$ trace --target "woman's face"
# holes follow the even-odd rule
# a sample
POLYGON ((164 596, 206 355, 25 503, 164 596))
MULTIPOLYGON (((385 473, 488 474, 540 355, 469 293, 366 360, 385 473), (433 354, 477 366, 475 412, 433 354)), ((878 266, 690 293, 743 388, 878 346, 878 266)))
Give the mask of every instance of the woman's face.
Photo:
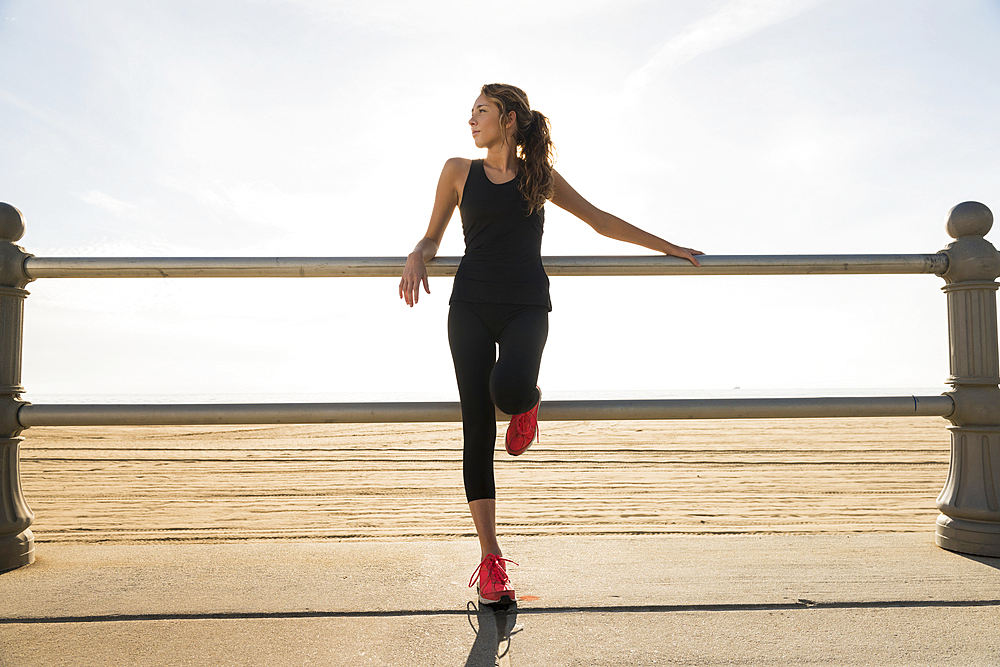
POLYGON ((497 106, 481 94, 476 100, 473 106, 469 122, 475 143, 478 148, 482 148, 504 143, 506 131, 501 128, 499 110, 497 106))

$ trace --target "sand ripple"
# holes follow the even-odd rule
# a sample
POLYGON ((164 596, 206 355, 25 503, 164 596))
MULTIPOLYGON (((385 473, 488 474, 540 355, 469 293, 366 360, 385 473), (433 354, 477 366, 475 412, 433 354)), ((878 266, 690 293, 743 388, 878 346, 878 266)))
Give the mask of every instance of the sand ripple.
MULTIPOLYGON (((473 535, 461 486, 461 426, 456 424, 211 427, 31 428, 21 451, 23 491, 37 518, 32 528, 38 541, 114 542, 283 538, 362 539, 434 538, 473 535)), ((949 456, 947 422, 939 418, 542 423, 542 441, 518 460, 497 449, 498 521, 502 535, 603 535, 680 533, 845 533, 861 531, 932 531, 937 512, 933 503, 945 481, 949 456)))

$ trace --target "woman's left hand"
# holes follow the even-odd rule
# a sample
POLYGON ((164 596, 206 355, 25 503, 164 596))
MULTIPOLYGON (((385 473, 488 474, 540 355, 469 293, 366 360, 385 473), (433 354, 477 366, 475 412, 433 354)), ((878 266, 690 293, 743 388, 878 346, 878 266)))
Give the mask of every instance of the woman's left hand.
POLYGON ((706 254, 698 250, 676 246, 670 243, 671 248, 664 252, 669 256, 673 256, 688 260, 695 266, 701 266, 695 257, 697 255, 702 255, 706 254))

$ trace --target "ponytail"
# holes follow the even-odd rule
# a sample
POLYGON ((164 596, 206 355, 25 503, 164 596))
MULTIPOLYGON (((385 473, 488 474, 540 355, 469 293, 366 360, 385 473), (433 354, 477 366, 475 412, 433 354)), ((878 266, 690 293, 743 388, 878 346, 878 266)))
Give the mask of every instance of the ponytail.
POLYGON ((551 128, 548 119, 537 110, 532 110, 527 130, 519 138, 518 146, 524 169, 524 175, 521 182, 522 192, 528 202, 530 212, 540 209, 545 202, 552 197, 554 188, 552 175, 554 146, 551 140, 551 128))

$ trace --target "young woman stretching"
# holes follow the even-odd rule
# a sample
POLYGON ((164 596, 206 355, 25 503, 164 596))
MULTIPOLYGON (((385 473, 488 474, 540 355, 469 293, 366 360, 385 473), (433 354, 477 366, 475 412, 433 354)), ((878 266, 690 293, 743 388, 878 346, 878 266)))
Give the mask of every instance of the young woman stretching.
POLYGON ((418 302, 420 285, 430 294, 426 263, 436 255, 443 235, 456 207, 460 209, 466 249, 454 281, 447 328, 460 394, 464 435, 463 472, 466 495, 481 548, 481 561, 469 584, 476 584, 482 604, 512 603, 516 598, 508 577, 496 533, 493 459, 496 437, 495 408, 513 416, 505 436, 507 452, 515 457, 525 452, 538 437, 537 412, 542 393, 536 384, 548 328, 549 284, 540 255, 546 199, 581 219, 600 234, 688 260, 698 267, 699 251, 673 245, 589 204, 553 169, 549 119, 530 107, 524 91, 506 84, 486 84, 475 102, 469 122, 476 147, 488 149, 484 160, 452 158, 445 163, 438 185, 428 230, 407 259, 398 295, 411 307, 418 302))

